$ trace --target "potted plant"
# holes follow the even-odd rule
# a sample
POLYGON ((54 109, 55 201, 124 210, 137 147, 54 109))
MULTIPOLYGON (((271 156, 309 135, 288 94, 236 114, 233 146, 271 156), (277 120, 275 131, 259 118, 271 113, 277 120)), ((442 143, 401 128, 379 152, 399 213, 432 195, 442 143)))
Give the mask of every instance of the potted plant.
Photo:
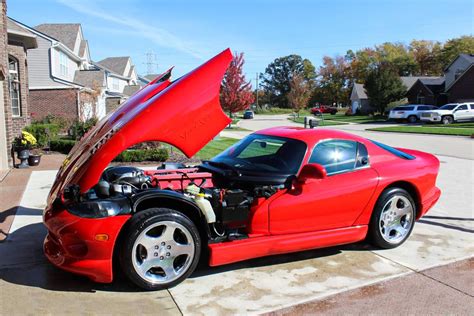
POLYGON ((13 143, 14 149, 17 153, 17 156, 21 163, 18 166, 18 168, 28 168, 28 159, 30 155, 29 149, 30 150, 37 143, 36 138, 31 134, 25 131, 22 131, 20 136, 19 136, 15 138, 13 143))
POLYGON ((37 166, 40 164, 42 153, 39 149, 35 148, 36 149, 31 150, 29 154, 28 161, 28 165, 31 166, 37 166))

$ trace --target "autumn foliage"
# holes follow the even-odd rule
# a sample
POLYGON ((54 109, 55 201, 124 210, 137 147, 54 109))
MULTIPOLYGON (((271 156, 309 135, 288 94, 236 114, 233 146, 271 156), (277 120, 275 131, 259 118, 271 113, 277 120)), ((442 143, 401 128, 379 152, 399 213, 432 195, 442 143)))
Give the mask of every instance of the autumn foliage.
POLYGON ((238 54, 236 51, 222 82, 220 98, 222 108, 232 116, 232 113, 248 109, 254 101, 254 96, 251 87, 250 82, 247 82, 243 73, 244 57, 243 53, 238 54))

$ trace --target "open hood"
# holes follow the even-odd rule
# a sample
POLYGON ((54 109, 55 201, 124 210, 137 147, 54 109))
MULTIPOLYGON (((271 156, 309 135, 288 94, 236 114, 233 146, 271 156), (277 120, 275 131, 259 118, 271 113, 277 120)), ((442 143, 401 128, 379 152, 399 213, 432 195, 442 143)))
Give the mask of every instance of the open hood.
POLYGON ((154 80, 131 97, 116 110, 105 117, 80 140, 72 150, 64 162, 57 175, 56 180, 51 190, 49 199, 54 200, 59 192, 68 184, 78 184, 82 193, 87 191, 98 182, 103 171, 117 155, 131 146, 146 141, 158 141, 168 143, 180 149, 186 156, 191 157, 203 147, 232 121, 225 115, 220 105, 219 98, 220 87, 224 75, 232 58, 231 51, 227 49, 191 72, 172 82, 170 81, 171 69, 154 80))

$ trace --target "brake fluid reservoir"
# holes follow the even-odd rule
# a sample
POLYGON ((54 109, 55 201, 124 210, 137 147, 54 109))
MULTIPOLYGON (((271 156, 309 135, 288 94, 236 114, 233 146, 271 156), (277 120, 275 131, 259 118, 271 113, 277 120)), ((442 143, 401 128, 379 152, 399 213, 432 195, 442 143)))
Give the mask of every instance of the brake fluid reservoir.
POLYGON ((211 204, 206 198, 205 200, 204 194, 200 193, 194 197, 196 203, 205 216, 208 223, 213 223, 216 221, 216 217, 211 204))

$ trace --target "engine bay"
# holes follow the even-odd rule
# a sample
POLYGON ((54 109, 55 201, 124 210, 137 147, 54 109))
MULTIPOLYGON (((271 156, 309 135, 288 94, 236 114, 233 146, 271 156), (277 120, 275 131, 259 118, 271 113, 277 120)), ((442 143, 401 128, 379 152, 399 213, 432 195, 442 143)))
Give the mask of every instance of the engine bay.
POLYGON ((278 184, 250 184, 245 182, 223 181, 220 173, 208 172, 207 168, 185 166, 180 164, 165 164, 160 168, 147 170, 129 166, 115 166, 107 168, 103 173, 98 183, 81 197, 81 202, 98 201, 104 201, 114 199, 131 198, 136 194, 152 189, 169 190, 182 194, 184 198, 192 199, 199 208, 209 227, 211 242, 219 242, 227 240, 243 239, 248 237, 248 224, 253 212, 258 206, 262 199, 267 199, 280 190, 285 189, 286 185, 282 183, 278 184))

